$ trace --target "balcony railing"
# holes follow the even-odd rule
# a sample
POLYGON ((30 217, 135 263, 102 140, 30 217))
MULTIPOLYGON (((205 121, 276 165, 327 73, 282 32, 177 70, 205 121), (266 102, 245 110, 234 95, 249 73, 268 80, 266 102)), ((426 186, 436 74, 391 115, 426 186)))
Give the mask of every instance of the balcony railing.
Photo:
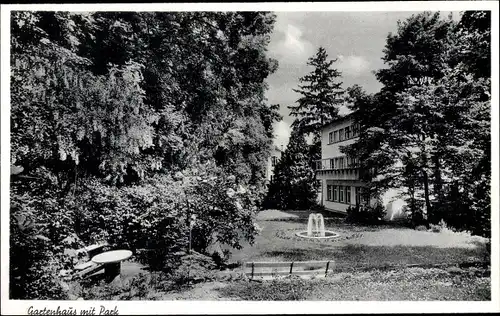
POLYGON ((344 162, 341 166, 339 162, 337 166, 333 165, 332 167, 331 159, 323 159, 321 160, 316 160, 315 163, 315 169, 316 171, 325 170, 342 170, 355 169, 359 168, 358 164, 356 163, 348 163, 344 162))

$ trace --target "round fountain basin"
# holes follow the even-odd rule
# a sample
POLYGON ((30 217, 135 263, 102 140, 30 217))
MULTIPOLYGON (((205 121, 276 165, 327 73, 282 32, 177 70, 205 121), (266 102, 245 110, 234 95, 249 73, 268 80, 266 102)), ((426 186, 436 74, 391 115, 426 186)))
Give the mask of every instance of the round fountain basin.
POLYGON ((315 239, 328 239, 335 238, 340 236, 339 234, 332 231, 325 230, 325 236, 321 236, 318 234, 313 234, 312 236, 308 236, 308 232, 306 231, 297 232, 296 235, 296 236, 304 238, 315 239))

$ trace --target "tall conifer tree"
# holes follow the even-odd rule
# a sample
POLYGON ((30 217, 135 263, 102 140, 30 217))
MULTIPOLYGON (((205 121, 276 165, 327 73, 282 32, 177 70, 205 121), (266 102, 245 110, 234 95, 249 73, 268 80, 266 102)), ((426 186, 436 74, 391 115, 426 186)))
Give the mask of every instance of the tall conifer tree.
POLYGON ((320 130, 322 126, 338 116, 338 109, 343 103, 344 90, 342 88, 342 82, 340 81, 341 73, 331 66, 338 60, 328 60, 328 54, 324 48, 320 47, 315 55, 308 60, 307 65, 314 67, 312 71, 299 79, 300 82, 299 89, 293 89, 302 96, 297 100, 297 104, 287 107, 291 110, 290 115, 297 118, 293 124, 297 127, 299 132, 308 135, 313 135, 319 141, 320 130))
POLYGON ((277 164, 274 171, 274 179, 270 185, 268 198, 269 206, 284 209, 308 209, 315 206, 316 202, 317 192, 315 174, 309 163, 309 148, 304 135, 295 127, 292 131, 289 143, 281 158, 277 164))

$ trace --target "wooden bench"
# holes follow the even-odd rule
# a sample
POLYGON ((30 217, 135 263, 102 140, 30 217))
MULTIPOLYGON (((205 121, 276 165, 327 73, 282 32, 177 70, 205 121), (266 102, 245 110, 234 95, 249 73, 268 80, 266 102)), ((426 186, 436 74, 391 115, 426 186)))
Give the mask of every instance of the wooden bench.
POLYGON ((278 262, 248 262, 244 264, 245 274, 252 279, 255 277, 262 277, 278 275, 289 275, 310 276, 318 274, 324 275, 326 277, 333 266, 334 260, 329 261, 312 261, 278 262), (255 271, 258 269, 274 269, 270 271, 255 271))
POLYGON ((96 255, 103 252, 105 247, 110 246, 106 243, 96 244, 84 247, 77 250, 77 253, 87 253, 89 261, 84 262, 74 266, 74 270, 76 270, 75 276, 80 278, 87 276, 104 269, 104 265, 95 263, 89 260, 96 255))
POLYGON ((96 255, 102 253, 104 248, 110 245, 107 243, 103 243, 99 244, 95 244, 79 249, 85 251, 88 255, 91 258, 96 255))

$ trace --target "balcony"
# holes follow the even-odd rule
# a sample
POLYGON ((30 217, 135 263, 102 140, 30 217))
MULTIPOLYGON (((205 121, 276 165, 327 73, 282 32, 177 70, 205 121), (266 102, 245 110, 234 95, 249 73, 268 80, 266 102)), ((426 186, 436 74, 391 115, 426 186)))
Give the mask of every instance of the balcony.
POLYGON ((329 158, 315 161, 315 168, 317 179, 345 180, 359 180, 359 167, 355 164, 344 164, 341 166, 332 166, 329 158))

